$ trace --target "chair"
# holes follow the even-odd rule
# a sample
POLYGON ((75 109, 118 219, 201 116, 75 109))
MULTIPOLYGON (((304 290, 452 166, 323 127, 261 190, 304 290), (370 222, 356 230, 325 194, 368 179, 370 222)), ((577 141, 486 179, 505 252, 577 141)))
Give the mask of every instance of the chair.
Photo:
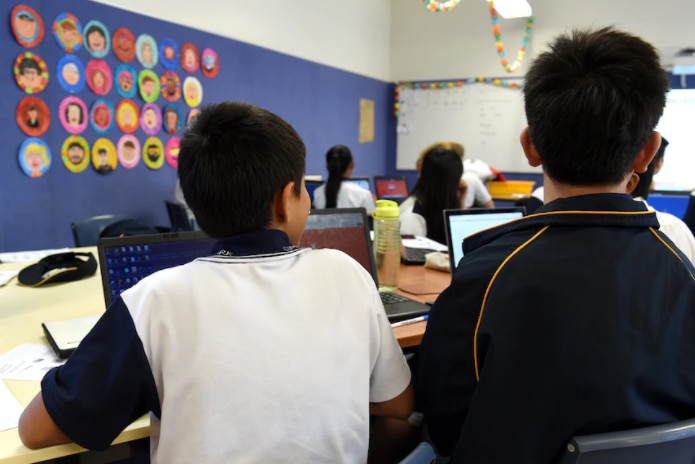
POLYGON ((76 247, 95 246, 103 230, 108 226, 114 223, 128 219, 127 217, 119 215, 107 214, 109 215, 101 215, 84 218, 74 222, 71 225, 74 241, 76 247))
POLYGON ((185 207, 178 203, 165 200, 165 204, 170 221, 172 231, 190 231, 194 230, 193 224, 192 224, 185 207))
POLYGON ((692 464, 695 460, 695 419, 631 430, 573 437, 567 444, 563 454, 558 464, 651 464, 655 463, 664 464, 692 464))
POLYGON ((421 442, 418 446, 403 459, 401 460, 399 464, 432 464, 436 462, 437 457, 435 452, 433 448, 429 443, 425 442, 421 442))

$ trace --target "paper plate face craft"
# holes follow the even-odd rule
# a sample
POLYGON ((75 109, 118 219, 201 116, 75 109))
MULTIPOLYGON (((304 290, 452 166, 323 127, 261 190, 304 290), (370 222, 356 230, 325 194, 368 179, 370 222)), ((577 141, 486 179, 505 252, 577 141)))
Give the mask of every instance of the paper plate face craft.
POLYGON ((184 99, 186 103, 189 107, 195 107, 199 106, 202 100, 203 96, 203 90, 202 86, 200 82, 196 77, 188 76, 184 81, 183 85, 183 89, 184 99))
POLYGON ((48 107, 40 98, 33 96, 27 96, 20 101, 16 110, 16 120, 18 125, 23 132, 28 135, 34 137, 40 136, 46 132, 50 125, 50 113, 48 107))
POLYGON ((135 39, 131 31, 124 27, 119 27, 114 33, 112 37, 112 47, 115 55, 122 63, 130 63, 135 57, 135 39))
POLYGON ((173 168, 177 170, 178 164, 178 158, 180 147, 180 139, 177 137, 173 137, 168 140, 165 146, 165 154, 167 163, 173 168))
POLYGON ((190 127, 196 116, 200 113, 200 109, 196 108, 192 108, 189 112, 187 116, 186 125, 188 127, 190 127))
POLYGON ((20 147, 19 152, 19 163, 22 170, 27 176, 34 177, 41 177, 50 167, 52 159, 50 149, 46 143, 41 139, 32 137, 25 140, 20 147))
POLYGON ((138 77, 138 84, 140 96, 145 103, 153 103, 158 99, 160 91, 160 86, 159 79, 155 72, 148 69, 144 69, 139 72, 138 77))
POLYGON ((44 27, 42 17, 32 8, 25 5, 17 5, 12 11, 10 15, 11 27, 13 34, 18 43, 24 47, 31 48, 39 44, 43 38, 44 34, 44 27))
POLYGON ((82 28, 78 19, 72 13, 62 13, 54 20, 52 28, 54 37, 59 47, 68 53, 74 53, 80 49, 82 45, 82 28))
POLYGON ((116 68, 115 75, 115 87, 119 94, 125 98, 131 98, 135 96, 137 92, 137 73, 134 68, 127 64, 121 64, 116 68))
POLYGON ((204 76, 208 78, 214 78, 218 74, 219 68, 219 62, 218 57, 215 51, 209 48, 205 48, 201 54, 201 68, 204 76))
POLYGON ((135 132, 139 125, 139 109, 137 105, 133 100, 125 99, 118 103, 116 110, 116 123, 120 130, 125 133, 131 133, 135 132))
POLYGON ((175 71, 165 71, 162 75, 160 80, 162 97, 169 102, 179 101, 181 94, 181 83, 179 78, 175 71))
POLYGON ((170 134, 174 134, 180 131, 181 129, 183 117, 177 105, 170 103, 164 106, 162 110, 163 127, 164 131, 170 134))
POLYGON ((161 130, 162 122, 162 118, 160 110, 155 104, 147 103, 142 107, 140 121, 141 128, 146 135, 155 135, 161 130))
POLYGON ((81 134, 85 129, 88 122, 88 113, 87 108, 83 101, 78 97, 74 96, 67 96, 61 103, 59 107, 59 119, 63 127, 68 133, 75 134, 81 134))
POLYGON ((104 175, 110 174, 112 172, 116 169, 118 162, 116 150, 113 144, 109 139, 103 138, 98 138, 94 143, 92 147, 92 162, 93 166, 98 173, 104 175))
POLYGON ((160 139, 156 137, 148 137, 144 143, 142 149, 142 155, 145 165, 152 170, 156 170, 161 168, 164 162, 164 150, 163 145, 160 139))
POLYGON ((103 96, 109 93, 111 89, 113 80, 112 73, 109 66, 104 60, 95 59, 88 62, 86 68, 86 78, 87 86, 97 95, 103 96))
POLYGON ((81 61, 74 55, 69 54, 62 57, 58 62, 56 68, 56 74, 58 82, 64 90, 70 93, 77 93, 85 86, 85 69, 81 61))
POLYGON ((142 66, 148 69, 152 68, 158 63, 158 50, 156 42, 153 37, 147 34, 141 34, 136 41, 136 53, 138 60, 142 66))
POLYGON ((83 41, 86 49, 94 58, 102 58, 107 55, 110 49, 110 36, 108 30, 105 25, 98 21, 92 20, 85 25, 83 32, 83 41))
POLYGON ((180 57, 181 66, 183 70, 189 74, 193 74, 198 71, 199 65, 199 56, 197 47, 191 43, 184 43, 181 48, 180 57))
POLYGON ((110 101, 103 99, 97 99, 92 105, 90 112, 90 122, 91 126, 96 133, 102 135, 108 133, 112 128, 115 122, 114 109, 110 101))
POLYGON ((19 55, 15 61, 13 69, 15 79, 19 87, 27 94, 35 94, 42 91, 48 83, 49 75, 48 69, 46 63, 37 55, 31 52, 24 52, 19 55))
POLYGON ((90 148, 88 143, 82 136, 72 135, 67 138, 63 143, 61 149, 61 157, 64 165, 70 172, 77 173, 83 172, 90 163, 90 148))
POLYGON ((141 148, 138 140, 134 135, 126 134, 121 137, 117 143, 118 159, 120 163, 124 168, 131 169, 135 167, 139 162, 141 157, 140 152, 141 148))
POLYGON ((178 48, 175 42, 172 39, 166 38, 162 39, 159 45, 159 54, 160 62, 165 69, 170 70, 174 70, 178 62, 178 48))

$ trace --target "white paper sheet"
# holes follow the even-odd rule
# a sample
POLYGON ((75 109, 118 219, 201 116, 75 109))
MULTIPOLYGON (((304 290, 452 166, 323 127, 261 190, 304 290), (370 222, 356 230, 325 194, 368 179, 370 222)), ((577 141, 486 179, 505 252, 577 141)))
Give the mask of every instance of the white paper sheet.
POLYGON ((0 431, 18 427, 17 426, 23 408, 11 393, 4 383, 0 381, 0 431))
POLYGON ((402 239, 403 246, 409 248, 429 249, 433 250, 446 252, 448 250, 447 246, 426 237, 418 236, 414 236, 416 238, 402 239))
POLYGON ((37 261, 52 254, 63 253, 71 251, 69 248, 63 248, 59 249, 33 250, 28 251, 12 252, 0 253, 0 262, 8 263, 13 262, 30 262, 37 261))
POLYGON ((4 286, 5 285, 13 278, 17 275, 19 271, 0 271, 0 286, 4 286))
POLYGON ((54 367, 64 364, 65 360, 59 359, 49 345, 37 344, 23 344, 18 346, 10 351, 0 355, 0 379, 5 380, 40 381, 48 370, 54 367))

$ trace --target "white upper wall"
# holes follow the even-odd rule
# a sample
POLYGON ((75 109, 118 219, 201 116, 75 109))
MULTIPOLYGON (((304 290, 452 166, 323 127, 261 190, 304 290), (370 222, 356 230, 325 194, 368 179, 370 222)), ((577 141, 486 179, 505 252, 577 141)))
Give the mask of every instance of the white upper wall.
POLYGON ((274 50, 279 52, 384 81, 390 80, 389 47, 391 18, 390 9, 390 0, 280 0, 274 1, 236 0, 91 0, 101 3, 274 50))

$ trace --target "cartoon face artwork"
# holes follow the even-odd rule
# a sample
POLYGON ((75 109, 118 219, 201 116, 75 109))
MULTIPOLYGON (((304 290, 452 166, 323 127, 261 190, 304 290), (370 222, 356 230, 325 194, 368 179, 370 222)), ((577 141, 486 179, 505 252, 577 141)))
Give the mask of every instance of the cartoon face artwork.
POLYGON ((85 69, 81 61, 75 55, 67 54, 58 61, 56 68, 56 74, 59 83, 64 90, 70 93, 78 93, 84 86, 86 81, 85 78, 85 69))
POLYGON ((99 174, 106 175, 112 173, 116 168, 118 164, 118 159, 115 147, 109 139, 103 138, 98 138, 94 143, 92 147, 92 163, 94 168, 99 174))
POLYGON ((163 127, 165 131, 170 134, 174 134, 181 130, 182 122, 182 116, 180 111, 177 105, 169 103, 164 106, 162 110, 163 127))
POLYGON ((79 134, 83 132, 87 125, 88 121, 88 115, 87 108, 83 101, 78 97, 74 96, 67 96, 61 103, 59 107, 59 119, 63 127, 68 133, 75 134, 79 134))
POLYGON ((19 150, 18 159, 22 171, 29 177, 40 177, 46 173, 50 167, 52 159, 50 149, 46 143, 41 139, 32 137, 24 140, 19 150))
POLYGON ((141 128, 147 135, 155 135, 160 131, 162 124, 162 116, 159 108, 155 104, 149 103, 142 106, 140 121, 141 128))
POLYGON ((31 48, 36 46, 42 41, 44 34, 44 27, 42 17, 32 8, 25 5, 17 5, 12 11, 10 15, 11 27, 14 37, 20 45, 26 48, 31 48))
POLYGON ((112 37, 112 47, 115 55, 122 63, 129 63, 136 57, 135 40, 131 31, 124 27, 119 27, 114 33, 112 37))
POLYGON ((153 37, 147 34, 141 34, 136 41, 136 53, 138 60, 143 67, 149 69, 154 67, 158 62, 158 48, 156 42, 153 37))
POLYGON ((178 168, 178 157, 180 149, 180 139, 177 137, 173 137, 168 140, 165 146, 165 154, 167 163, 173 168, 176 169, 178 168))
POLYGON ((158 99, 160 91, 160 84, 158 76, 152 70, 144 69, 139 72, 138 76, 139 92, 142 99, 147 103, 153 103, 158 99))
POLYGON ((40 136, 46 132, 50 125, 50 113, 48 107, 40 98, 33 96, 27 96, 22 99, 17 106, 16 115, 16 120, 18 125, 23 132, 28 135, 34 137, 40 136))
POLYGON ((184 71, 189 74, 193 74, 198 71, 199 65, 199 56, 197 47, 191 43, 184 43, 181 48, 180 54, 180 58, 181 66, 184 71))
POLYGON ((40 92, 48 85, 49 74, 46 62, 33 52, 23 52, 16 58, 13 70, 16 82, 23 91, 28 94, 35 94, 40 92))
POLYGON ((118 159, 120 163, 124 168, 131 169, 135 167, 139 163, 141 156, 140 152, 141 150, 140 143, 134 135, 126 134, 121 137, 117 143, 118 159))
POLYGON ((95 20, 91 20, 85 26, 83 32, 83 40, 85 48, 94 58, 102 58, 107 55, 110 49, 110 36, 108 30, 104 24, 95 20))
POLYGON ((219 62, 218 57, 215 51, 209 48, 205 48, 201 53, 201 69, 204 76, 208 78, 214 78, 217 74, 219 70, 219 62))
POLYGON ((162 97, 169 102, 179 101, 181 94, 181 85, 179 77, 175 71, 165 71, 162 75, 160 80, 162 97))
POLYGON ((97 99, 92 105, 90 112, 90 120, 91 126, 96 133, 102 135, 108 133, 114 125, 114 108, 110 101, 103 99, 97 99))
POLYGON ((88 62, 86 68, 86 79, 87 85, 94 94, 102 96, 108 94, 111 89, 113 81, 111 69, 106 62, 107 61, 95 59, 88 62))
POLYGON ((196 77, 188 76, 184 81, 183 85, 183 89, 184 99, 186 103, 189 107, 195 107, 199 106, 202 100, 203 96, 203 91, 202 86, 200 82, 196 77))
POLYGON ((83 172, 89 164, 91 158, 89 145, 83 137, 75 135, 71 135, 63 143, 61 150, 61 157, 64 165, 70 172, 77 173, 83 172))
POLYGON ((160 41, 159 48, 159 58, 160 62, 165 69, 169 70, 173 70, 176 66, 178 62, 178 47, 172 39, 166 38, 160 41))
POLYGON ((195 118, 200 112, 199 108, 194 108, 189 111, 189 112, 187 116, 186 125, 188 127, 190 127, 193 122, 195 118))
POLYGON ((54 37, 59 47, 68 53, 74 53, 80 49, 82 45, 82 28, 78 19, 72 13, 62 13, 54 20, 52 28, 54 37))
POLYGON ((137 94, 137 73, 134 68, 127 64, 121 64, 115 69, 114 82, 116 89, 121 96, 125 98, 131 98, 137 94))
POLYGON ((137 105, 133 100, 125 99, 120 101, 116 108, 116 121, 117 125, 122 132, 129 134, 135 132, 139 125, 139 109, 137 105))
POLYGON ((142 148, 142 155, 145 165, 149 168, 155 170, 159 169, 162 167, 165 158, 163 145, 160 139, 156 137, 149 137, 144 141, 142 148))

